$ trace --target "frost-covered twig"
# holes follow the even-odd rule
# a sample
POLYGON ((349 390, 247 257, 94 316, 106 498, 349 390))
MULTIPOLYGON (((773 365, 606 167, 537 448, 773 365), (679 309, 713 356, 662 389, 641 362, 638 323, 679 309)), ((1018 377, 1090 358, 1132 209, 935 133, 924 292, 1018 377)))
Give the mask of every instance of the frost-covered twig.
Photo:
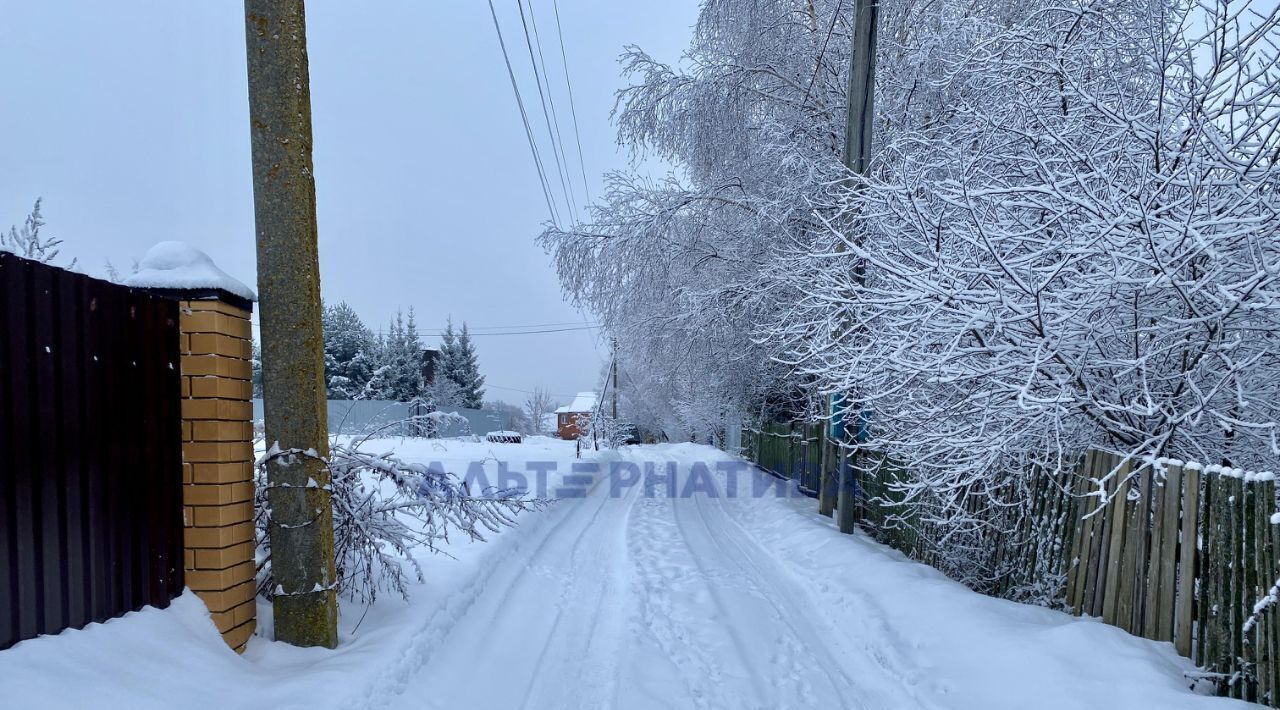
MULTIPOLYGON (((486 535, 514 525, 517 513, 543 507, 547 502, 530 497, 525 490, 491 488, 483 491, 469 491, 461 478, 454 473, 403 460, 390 453, 371 453, 353 445, 334 444, 328 462, 333 513, 334 541, 340 594, 372 603, 380 591, 390 591, 408 598, 410 577, 422 581, 422 569, 414 557, 418 548, 440 553, 439 544, 448 541, 452 531, 474 540, 483 541, 486 535)), ((274 585, 270 572, 269 509, 266 496, 265 461, 273 456, 312 455, 307 452, 272 451, 263 457, 258 470, 257 522, 259 546, 259 593, 270 598, 274 585)))

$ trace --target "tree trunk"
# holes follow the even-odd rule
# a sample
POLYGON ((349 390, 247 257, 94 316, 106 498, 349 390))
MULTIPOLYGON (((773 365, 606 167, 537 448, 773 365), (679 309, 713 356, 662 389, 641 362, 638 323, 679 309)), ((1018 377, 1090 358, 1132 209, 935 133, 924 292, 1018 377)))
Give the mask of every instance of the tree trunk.
POLYGON ((337 611, 332 515, 327 464, 328 439, 309 88, 303 0, 245 0, 246 36, 261 332, 266 441, 284 451, 306 452, 267 461, 269 522, 273 574, 277 585, 274 600, 275 638, 296 645, 335 648, 337 611))

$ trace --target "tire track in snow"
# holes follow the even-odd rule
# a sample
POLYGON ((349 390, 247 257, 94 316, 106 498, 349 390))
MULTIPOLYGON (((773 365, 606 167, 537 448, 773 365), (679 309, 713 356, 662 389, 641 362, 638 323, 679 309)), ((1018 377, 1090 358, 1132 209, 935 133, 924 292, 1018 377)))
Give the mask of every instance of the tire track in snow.
POLYGON ((634 577, 643 587, 639 600, 638 618, 632 619, 631 632, 652 639, 665 658, 669 659, 680 683, 696 708, 718 708, 731 706, 723 695, 724 679, 717 659, 695 640, 690 640, 689 631, 676 615, 676 606, 672 599, 675 594, 682 594, 690 579, 685 569, 671 563, 671 552, 681 546, 677 535, 671 532, 675 528, 674 520, 664 520, 660 513, 666 508, 661 501, 646 498, 638 506, 642 513, 635 516, 636 523, 629 529, 628 544, 633 561, 639 571, 634 577))
POLYGON ((598 490, 599 478, 584 498, 565 499, 556 506, 565 509, 528 557, 507 565, 505 570, 476 590, 474 599, 452 624, 430 639, 431 648, 423 650, 391 700, 391 706, 455 708, 464 697, 468 707, 520 707, 522 702, 532 707, 605 707, 611 694, 609 663, 590 665, 594 681, 575 685, 539 683, 545 678, 560 677, 566 669, 556 668, 553 659, 569 664, 575 676, 581 676, 582 662, 596 626, 577 630, 568 620, 590 619, 594 625, 606 611, 598 605, 583 616, 569 609, 572 604, 593 599, 604 603, 599 588, 610 575, 595 574, 583 568, 584 559, 607 560, 609 549, 596 536, 606 520, 626 521, 627 514, 605 515, 627 502, 608 498, 598 490), (513 636, 533 642, 536 655, 506 642, 515 629, 527 631, 513 636), (465 678, 488 682, 470 683, 454 698, 439 692, 465 678), (591 551, 584 554, 584 540, 591 551))
POLYGON ((835 706, 859 708, 858 695, 829 682, 819 693, 810 679, 822 660, 812 652, 796 624, 788 619, 769 585, 761 584, 761 575, 723 547, 713 529, 724 521, 706 515, 697 496, 689 497, 646 499, 640 508, 648 514, 637 516, 632 556, 642 568, 636 579, 661 581, 648 583, 641 604, 648 631, 685 672, 681 676, 697 707, 728 708, 753 707, 763 708, 835 706), (699 599, 710 603, 709 613, 698 608, 699 599), (680 603, 671 603, 672 595, 678 595, 680 603))
POLYGON ((413 640, 391 667, 366 688, 354 695, 343 707, 369 709, 388 707, 406 692, 410 684, 432 664, 442 646, 458 627, 471 617, 476 607, 487 603, 496 589, 503 589, 502 600, 508 598, 512 588, 533 566, 533 561, 543 559, 547 554, 549 544, 562 534, 567 520, 581 517, 582 513, 571 505, 584 499, 571 499, 558 502, 540 516, 526 516, 535 524, 522 526, 506 533, 514 536, 503 552, 484 559, 468 582, 450 591, 441 599, 442 603, 411 636, 413 640))
MULTIPOLYGON (((844 665, 831 659, 859 660, 858 655, 849 653, 844 649, 836 650, 829 641, 848 634, 848 630, 831 627, 817 628, 812 619, 823 618, 817 612, 819 607, 804 588, 794 582, 771 562, 770 553, 725 511, 721 502, 719 506, 701 502, 695 497, 695 502, 709 538, 726 557, 733 558, 758 586, 766 590, 765 597, 776 612, 776 619, 790 630, 792 638, 800 640, 806 656, 814 662, 806 671, 818 670, 841 700, 841 707, 850 707, 853 702, 864 707, 885 708, 901 706, 904 691, 909 697, 911 707, 921 707, 923 702, 910 691, 910 684, 906 682, 895 683, 882 691, 856 679, 844 665), (712 508, 720 509, 714 516, 733 528, 727 531, 722 526, 709 524, 706 510, 712 508)), ((881 658, 872 657, 878 668, 867 669, 873 673, 863 673, 858 677, 870 679, 879 675, 873 671, 888 671, 901 681, 905 677, 881 658)))
POLYGON ((619 538, 623 539, 636 497, 615 498, 605 492, 595 492, 601 501, 591 519, 574 541, 570 555, 570 570, 566 577, 569 584, 581 584, 582 580, 599 580, 599 584, 589 583, 586 590, 573 586, 572 593, 561 595, 551 633, 539 653, 520 708, 598 708, 606 706, 605 699, 614 697, 621 611, 629 585, 615 581, 625 577, 626 561, 617 559, 617 552, 626 548, 619 538), (609 511, 615 518, 612 544, 606 545, 603 531, 594 529, 603 512, 621 506, 624 512, 609 511), (575 607, 572 612, 575 617, 587 619, 589 624, 576 631, 570 625, 567 631, 562 623, 571 603, 587 601, 589 608, 575 607), (562 677, 543 671, 549 665, 551 669, 577 667, 579 671, 573 691, 569 691, 562 677), (582 541, 589 532, 599 536, 584 555, 582 541), (588 557, 596 569, 583 569, 583 557, 588 557), (611 573, 599 574, 606 566, 613 568, 611 573))
MULTIPOLYGON (((860 674, 859 678, 888 676, 890 683, 879 683, 885 687, 883 694, 893 699, 904 694, 909 697, 912 707, 934 708, 936 703, 917 692, 924 673, 903 670, 910 662, 898 648, 907 645, 888 624, 883 613, 856 614, 866 633, 853 637, 848 626, 837 626, 825 616, 814 612, 825 605, 803 584, 808 581, 824 592, 829 587, 823 579, 811 580, 803 579, 787 568, 779 558, 730 512, 727 497, 718 497, 716 504, 706 503, 704 507, 713 507, 733 531, 717 533, 723 546, 733 546, 744 565, 752 567, 772 590, 771 599, 795 600, 800 613, 787 606, 785 613, 789 621, 802 637, 814 639, 820 646, 816 654, 829 678, 842 675, 851 685, 855 682, 843 665, 829 663, 829 658, 846 658, 856 662, 870 660, 875 664, 860 674)), ((856 601, 841 596, 839 607, 857 606, 879 611, 880 606, 868 595, 860 595, 856 601)), ((768 500, 753 500, 753 505, 768 505, 768 500)), ((874 707, 890 707, 875 703, 874 707)))

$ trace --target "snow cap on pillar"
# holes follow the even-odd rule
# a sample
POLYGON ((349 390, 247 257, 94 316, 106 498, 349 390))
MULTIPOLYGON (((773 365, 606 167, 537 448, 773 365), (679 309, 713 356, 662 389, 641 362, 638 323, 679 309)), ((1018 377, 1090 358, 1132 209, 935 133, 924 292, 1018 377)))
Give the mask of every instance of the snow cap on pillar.
POLYGON ((219 299, 248 311, 252 311, 252 303, 257 300, 254 291, 219 268, 207 254, 181 241, 164 241, 153 246, 140 261, 138 271, 122 281, 124 285, 148 290, 173 297, 192 300, 219 299))

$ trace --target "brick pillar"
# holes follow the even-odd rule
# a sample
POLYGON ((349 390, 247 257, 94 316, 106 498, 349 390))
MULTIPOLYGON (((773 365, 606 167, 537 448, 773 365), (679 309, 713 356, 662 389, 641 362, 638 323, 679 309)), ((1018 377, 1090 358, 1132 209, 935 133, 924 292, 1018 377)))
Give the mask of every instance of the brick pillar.
POLYGON ((204 601, 227 644, 240 653, 255 629, 255 560, 253 454, 250 303, 217 291, 197 299, 193 293, 180 296, 180 311, 184 481, 185 583, 204 601))

